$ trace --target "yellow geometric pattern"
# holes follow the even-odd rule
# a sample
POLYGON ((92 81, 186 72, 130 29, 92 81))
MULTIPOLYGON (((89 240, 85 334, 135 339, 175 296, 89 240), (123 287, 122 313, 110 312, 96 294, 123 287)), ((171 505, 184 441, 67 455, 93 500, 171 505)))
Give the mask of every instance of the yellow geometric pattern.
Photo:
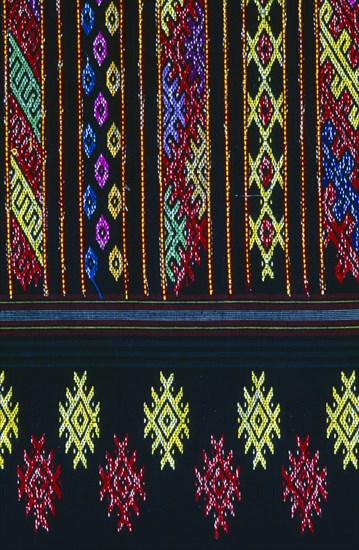
POLYGON ((252 371, 252 379, 253 385, 251 389, 252 394, 244 387, 245 406, 243 410, 239 403, 237 404, 239 416, 238 420, 239 424, 238 435, 239 439, 243 434, 246 440, 245 447, 245 454, 253 445, 253 469, 259 463, 266 469, 266 460, 265 456, 267 446, 273 455, 274 449, 273 439, 275 435, 280 438, 280 430, 279 426, 280 420, 279 416, 280 412, 280 406, 278 403, 274 409, 273 398, 273 389, 271 387, 266 397, 264 384, 265 376, 263 371, 258 379, 252 371))
POLYGON ((249 246, 251 251, 256 245, 261 253, 262 278, 263 282, 266 277, 274 278, 273 255, 278 244, 284 250, 284 216, 277 220, 272 210, 272 196, 274 189, 278 186, 283 189, 283 153, 277 161, 272 148, 272 135, 273 129, 277 124, 283 129, 283 90, 277 98, 273 93, 271 86, 271 74, 275 61, 281 67, 283 66, 282 51, 282 31, 276 38, 272 32, 270 14, 273 3, 282 4, 282 0, 268 0, 264 3, 260 0, 247 0, 247 6, 252 3, 256 5, 258 12, 258 22, 257 33, 252 37, 247 31, 247 68, 252 62, 256 66, 259 76, 259 81, 255 96, 253 98, 248 88, 247 97, 248 116, 247 125, 248 129, 253 122, 258 129, 260 144, 258 154, 254 158, 249 152, 249 196, 260 195, 260 212, 255 219, 250 217, 250 231, 249 246), (269 159, 272 166, 272 178, 270 184, 266 187, 263 183, 260 173, 260 165, 264 157, 269 159), (266 64, 262 64, 258 51, 258 45, 263 36, 266 36, 268 41, 271 45, 271 51, 269 59, 266 64), (268 124, 264 124, 260 116, 260 102, 264 96, 269 100, 273 111, 268 124), (272 227, 273 235, 265 247, 261 233, 264 219, 269 219, 272 227))
POLYGON ((353 128, 359 128, 359 98, 358 77, 358 70, 350 62, 350 53, 349 51, 352 46, 352 39, 344 27, 341 31, 339 37, 334 37, 331 28, 331 23, 333 19, 333 7, 329 1, 325 1, 320 8, 321 36, 321 42, 320 65, 324 66, 326 60, 329 59, 334 69, 336 76, 331 85, 331 90, 334 97, 338 100, 346 89, 349 90, 352 99, 353 99, 349 116, 349 120, 353 128))
POLYGON ((86 469, 87 467, 86 453, 88 448, 93 454, 94 450, 94 445, 93 440, 95 436, 99 437, 100 432, 99 425, 100 402, 94 403, 94 387, 87 393, 86 381, 87 377, 86 371, 80 378, 75 371, 74 376, 74 380, 73 395, 69 388, 66 388, 66 395, 67 401, 65 407, 59 402, 60 423, 59 434, 60 438, 65 432, 66 440, 65 451, 67 454, 72 447, 74 455, 73 463, 75 470, 80 460, 86 469))
POLYGON ((114 96, 119 89, 120 88, 121 78, 120 72, 114 62, 111 62, 106 74, 106 85, 112 96, 114 96))
POLYGON ((144 407, 145 419, 144 438, 151 434, 152 440, 152 455, 159 447, 161 456, 161 470, 168 463, 175 470, 175 463, 174 456, 176 447, 183 455, 183 437, 189 438, 189 404, 184 405, 182 401, 183 395, 183 390, 182 386, 176 396, 174 393, 174 376, 172 373, 167 379, 160 371, 160 380, 161 386, 158 394, 152 387, 151 392, 152 402, 150 408, 145 402, 144 407))
POLYGON ((123 261, 121 253, 117 246, 118 245, 115 245, 109 256, 109 269, 111 273, 117 282, 123 271, 123 261))
POLYGON ((39 263, 43 266, 43 242, 42 219, 42 211, 39 205, 32 189, 22 172, 13 155, 11 155, 11 166, 12 170, 11 185, 11 209, 21 228, 25 234, 31 247, 33 250, 39 263))
POLYGON ((335 455, 342 446, 343 456, 343 467, 345 470, 350 462, 358 469, 358 458, 357 458, 359 442, 359 394, 356 395, 355 379, 357 378, 354 370, 349 378, 341 371, 342 388, 340 394, 334 386, 333 389, 333 399, 334 397, 333 409, 326 403, 327 423, 327 439, 333 432, 334 440, 334 453, 335 455))
POLYGON ((113 36, 117 30, 119 25, 119 14, 117 9, 113 2, 112 1, 106 11, 105 18, 106 26, 111 36, 113 36))
POLYGON ((169 27, 168 22, 170 18, 175 22, 177 18, 176 9, 178 5, 182 7, 184 3, 184 0, 158 0, 160 3, 161 22, 161 26, 168 37, 169 31, 169 27))
POLYGON ((114 184, 111 189, 108 196, 108 208, 113 218, 116 219, 120 212, 122 208, 122 199, 121 194, 117 186, 114 184))
POLYGON ((207 205, 207 200, 208 184, 206 176, 206 134, 201 125, 198 125, 198 142, 192 139, 190 145, 191 155, 186 161, 185 167, 186 171, 185 173, 186 179, 193 187, 193 201, 198 203, 199 207, 198 214, 199 219, 202 219, 206 211, 207 205))
POLYGON ((18 438, 18 412, 19 406, 18 402, 13 408, 11 403, 12 395, 12 386, 5 395, 4 382, 5 376, 4 371, 0 373, 0 469, 4 469, 4 459, 3 454, 6 447, 8 451, 11 455, 12 449, 11 440, 12 436, 18 438))
POLYGON ((111 126, 107 133, 107 146, 113 158, 117 155, 120 149, 121 139, 120 132, 118 128, 116 126, 113 122, 111 126))

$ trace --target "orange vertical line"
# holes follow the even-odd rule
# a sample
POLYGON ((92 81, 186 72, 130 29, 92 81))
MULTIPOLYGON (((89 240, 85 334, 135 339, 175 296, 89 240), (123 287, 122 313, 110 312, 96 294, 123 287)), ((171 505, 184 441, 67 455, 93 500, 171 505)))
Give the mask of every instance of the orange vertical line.
POLYGON ((3 22, 4 30, 3 34, 4 38, 4 96, 5 102, 4 106, 5 140, 5 149, 4 153, 5 159, 5 176, 6 198, 6 228, 7 250, 7 260, 8 286, 9 298, 13 299, 13 288, 11 262, 11 205, 10 182, 10 163, 9 140, 9 123, 8 88, 8 41, 7 14, 6 1, 4 0, 3 3, 3 22))
POLYGON ((290 266, 289 247, 288 196, 288 119, 288 107, 287 84, 287 46, 286 27, 287 23, 286 8, 286 0, 282 0, 282 39, 283 45, 282 49, 283 53, 283 161, 283 180, 284 202, 284 212, 285 260, 286 282, 286 287, 287 295, 291 296, 290 266))
POLYGON ((226 244, 227 262, 228 284, 228 292, 231 296, 233 292, 232 285, 232 270, 231 247, 231 216, 230 193, 230 162, 229 139, 229 113, 228 90, 228 55, 229 50, 228 39, 228 23, 227 0, 223 0, 223 43, 224 65, 224 130, 225 152, 225 179, 226 201, 226 244))
POLYGON ((57 16, 57 34, 58 56, 58 98, 59 120, 59 133, 58 137, 59 159, 59 205, 60 213, 59 226, 60 248, 61 281, 62 294, 66 297, 66 277, 65 254, 64 240, 65 234, 65 220, 64 197, 64 181, 63 158, 63 90, 63 51, 62 42, 63 38, 62 29, 62 13, 61 0, 56 0, 57 16))
POLYGON ((320 63, 320 37, 319 14, 318 0, 314 0, 314 15, 315 31, 316 81, 316 100, 317 132, 317 174, 318 196, 318 206, 319 228, 319 250, 320 270, 319 281, 321 294, 325 293, 324 271, 323 240, 322 197, 321 193, 322 177, 322 167, 321 144, 321 132, 320 109, 320 89, 319 85, 320 63))
POLYGON ((77 75, 78 97, 78 170, 79 198, 78 196, 79 204, 79 225, 80 247, 80 267, 81 289, 83 296, 86 297, 86 291, 84 273, 84 247, 83 224, 83 210, 82 206, 83 188, 83 171, 82 148, 83 107, 82 103, 81 82, 81 57, 82 53, 81 38, 81 11, 80 0, 76 0, 77 22, 77 75))
POLYGON ((163 175, 162 156, 163 152, 162 133, 162 96, 161 73, 161 4, 162 0, 156 0, 156 11, 157 33, 156 39, 157 57, 157 77, 158 81, 157 88, 158 118, 158 163, 159 185, 160 219, 160 236, 159 240, 160 256, 160 264, 161 282, 162 296, 165 301, 167 299, 166 290, 165 254, 164 247, 164 209, 163 186, 163 175))
POLYGON ((251 291, 251 275, 250 252, 249 223, 250 223, 249 212, 249 170, 248 147, 248 139, 247 130, 248 121, 247 111, 248 107, 247 86, 247 27, 246 16, 247 0, 242 0, 241 10, 242 12, 242 64, 243 96, 243 126, 244 132, 243 139, 244 161, 244 197, 245 219, 245 260, 246 282, 247 290, 251 291))
POLYGON ((145 174, 145 145, 144 141, 145 123, 145 109, 144 86, 144 72, 143 49, 143 11, 144 7, 143 0, 138 0, 138 10, 139 56, 138 66, 139 76, 139 92, 140 114, 140 168, 141 190, 141 233, 142 255, 142 269, 143 291, 144 295, 148 296, 149 292, 147 276, 146 251, 145 210, 145 193, 146 189, 145 174))
POLYGON ((309 287, 307 261, 307 229, 306 206, 306 170, 305 147, 305 103, 304 80, 303 27, 303 5, 302 0, 298 0, 298 8, 299 30, 298 34, 299 40, 299 83, 300 105, 300 158, 301 198, 301 221, 302 237, 301 241, 302 247, 303 275, 303 283, 305 292, 309 295, 309 287))
POLYGON ((44 21, 44 13, 43 0, 40 0, 40 23, 41 45, 41 126, 41 144, 42 166, 42 192, 43 198, 42 209, 43 253, 43 260, 44 280, 43 291, 46 298, 49 294, 48 285, 47 262, 47 203, 46 196, 47 198, 46 190, 46 156, 45 129, 45 120, 46 116, 45 103, 45 50, 44 21))
POLYGON ((128 299, 128 275, 126 229, 126 143, 125 132, 126 128, 125 113, 125 80, 124 49, 124 28, 123 5, 123 0, 119 0, 120 20, 120 45, 119 43, 120 52, 121 95, 121 168, 122 190, 122 194, 124 203, 122 219, 122 230, 123 252, 124 285, 125 295, 125 299, 128 299))
POLYGON ((210 136, 210 111, 209 98, 210 94, 209 83, 209 42, 208 19, 208 1, 204 0, 205 33, 205 48, 206 68, 205 72, 206 86, 206 159, 207 187, 207 203, 208 247, 208 273, 209 295, 212 296, 213 294, 212 259, 212 230, 211 207, 211 159, 210 136))

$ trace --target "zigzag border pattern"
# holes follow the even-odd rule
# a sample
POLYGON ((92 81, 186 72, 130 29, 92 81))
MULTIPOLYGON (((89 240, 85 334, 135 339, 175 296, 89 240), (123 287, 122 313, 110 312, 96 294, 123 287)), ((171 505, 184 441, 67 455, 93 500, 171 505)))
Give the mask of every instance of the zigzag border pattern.
POLYGON ((25 0, 6 0, 3 7, 5 74, 5 148, 6 196, 9 292, 10 299, 13 295, 13 285, 12 276, 14 275, 25 293, 31 284, 36 286, 42 278, 44 295, 47 296, 46 257, 46 207, 45 164, 46 160, 44 130, 44 94, 43 7, 41 1, 37 10, 32 10, 25 0))

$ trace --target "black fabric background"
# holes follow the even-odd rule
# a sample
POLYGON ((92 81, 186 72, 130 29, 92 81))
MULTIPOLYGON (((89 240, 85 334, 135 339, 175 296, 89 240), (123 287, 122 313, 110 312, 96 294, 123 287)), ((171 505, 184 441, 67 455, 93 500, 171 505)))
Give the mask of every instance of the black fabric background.
POLYGON ((273 549, 332 549, 355 550, 359 544, 358 519, 358 471, 351 465, 344 472, 340 454, 333 456, 333 439, 327 440, 325 402, 332 403, 332 387, 341 388, 340 372, 351 373, 358 365, 359 352, 357 340, 295 339, 202 340, 100 339, 96 340, 42 339, 25 342, 12 339, 1 342, 1 369, 5 369, 5 387, 13 386, 13 402, 19 401, 19 440, 13 440, 13 454, 5 453, 5 469, 0 472, 0 521, 1 547, 12 549, 40 548, 101 549, 119 548, 147 549, 203 549, 218 548, 273 549), (200 466, 202 449, 209 451, 211 434, 217 437, 224 433, 226 450, 234 451, 234 464, 239 464, 242 499, 235 507, 235 517, 229 519, 229 533, 215 541, 212 519, 204 518, 203 503, 196 503, 194 497, 194 465, 200 466), (130 449, 138 449, 138 465, 145 465, 146 500, 140 507, 140 517, 133 517, 133 534, 125 530, 118 534, 115 516, 108 518, 106 504, 99 501, 98 466, 104 463, 106 449, 113 453, 113 437, 115 433, 122 438, 128 433, 130 449), (143 404, 150 401, 150 387, 158 389, 160 369, 167 375, 174 372, 176 390, 183 386, 184 400, 190 407, 190 439, 184 442, 184 455, 176 454, 176 469, 165 468, 161 473, 158 454, 151 455, 151 440, 143 437, 144 421, 143 404), (299 517, 290 518, 290 502, 282 503, 281 465, 288 465, 288 451, 296 449, 296 433, 303 438, 309 433, 311 452, 320 451, 320 466, 328 469, 328 502, 322 504, 322 519, 314 518, 315 534, 300 535, 299 517), (46 433, 46 450, 55 450, 55 463, 61 465, 62 500, 56 502, 56 518, 49 516, 50 533, 45 533, 42 528, 35 535, 33 519, 25 517, 25 503, 17 501, 16 465, 22 463, 23 450, 30 447, 30 434, 39 436, 46 433), (237 438, 237 402, 244 403, 243 387, 251 387, 251 369, 258 375, 264 370, 266 391, 273 385, 275 399, 281 406, 281 439, 276 441, 274 455, 268 456, 267 469, 252 469, 252 454, 245 455, 243 440, 237 438), (72 385, 74 370, 81 374, 86 368, 88 375, 88 388, 95 385, 95 400, 100 400, 100 438, 95 440, 95 454, 88 454, 88 470, 80 466, 74 471, 71 456, 64 453, 65 438, 59 439, 59 401, 64 402, 66 387, 72 385))

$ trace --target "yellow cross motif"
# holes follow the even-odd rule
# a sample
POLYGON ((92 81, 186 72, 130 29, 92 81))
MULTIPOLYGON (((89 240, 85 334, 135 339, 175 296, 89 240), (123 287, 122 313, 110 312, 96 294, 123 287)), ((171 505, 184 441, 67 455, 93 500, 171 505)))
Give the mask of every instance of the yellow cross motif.
POLYGON ((86 383, 87 375, 85 371, 81 379, 75 371, 74 376, 74 394, 72 394, 70 389, 66 387, 66 395, 67 401, 65 407, 59 402, 60 422, 59 435, 61 437, 65 433, 67 439, 65 449, 66 454, 73 446, 74 457, 73 462, 75 470, 80 460, 86 469, 87 467, 87 458, 86 460, 87 447, 93 454, 94 450, 94 445, 93 440, 96 434, 98 438, 100 433, 99 426, 99 422, 100 402, 95 404, 93 400, 94 394, 94 387, 87 393, 86 383))
POLYGON ((19 405, 18 403, 12 408, 11 398, 12 400, 12 386, 5 395, 4 381, 5 376, 4 371, 0 373, 0 469, 4 469, 4 461, 3 454, 6 447, 11 455, 12 450, 11 437, 13 436, 18 438, 18 413, 19 405))
POLYGON ((152 404, 151 409, 144 403, 145 421, 144 437, 146 438, 150 433, 153 440, 152 445, 152 455, 158 447, 162 456, 161 461, 161 470, 167 462, 175 469, 174 453, 176 448, 183 454, 183 437, 189 438, 189 404, 184 405, 182 401, 183 395, 183 390, 182 386, 176 396, 173 388, 174 375, 172 373, 167 379, 160 371, 160 381, 161 385, 159 394, 151 387, 152 404))
POLYGON ((358 469, 358 458, 357 460, 359 437, 359 395, 354 394, 356 390, 355 383, 355 372, 354 370, 348 379, 342 371, 341 374, 342 385, 340 394, 333 386, 333 399, 334 397, 333 409, 326 403, 327 421, 327 438, 329 438, 333 432, 334 440, 334 455, 343 446, 343 467, 345 470, 350 462, 358 469))
POLYGON ((246 402, 243 410, 239 403, 237 404, 239 416, 238 420, 239 424, 238 435, 239 439, 243 434, 246 440, 245 449, 245 454, 253 445, 253 469, 259 463, 266 469, 266 460, 265 456, 267 446, 273 455, 274 449, 273 439, 275 435, 280 439, 280 430, 279 426, 280 420, 279 416, 280 412, 280 406, 278 403, 274 409, 273 396, 273 389, 271 387, 266 397, 264 384, 265 376, 263 371, 258 379, 252 371, 252 394, 249 393, 246 387, 244 387, 244 395, 246 402))

